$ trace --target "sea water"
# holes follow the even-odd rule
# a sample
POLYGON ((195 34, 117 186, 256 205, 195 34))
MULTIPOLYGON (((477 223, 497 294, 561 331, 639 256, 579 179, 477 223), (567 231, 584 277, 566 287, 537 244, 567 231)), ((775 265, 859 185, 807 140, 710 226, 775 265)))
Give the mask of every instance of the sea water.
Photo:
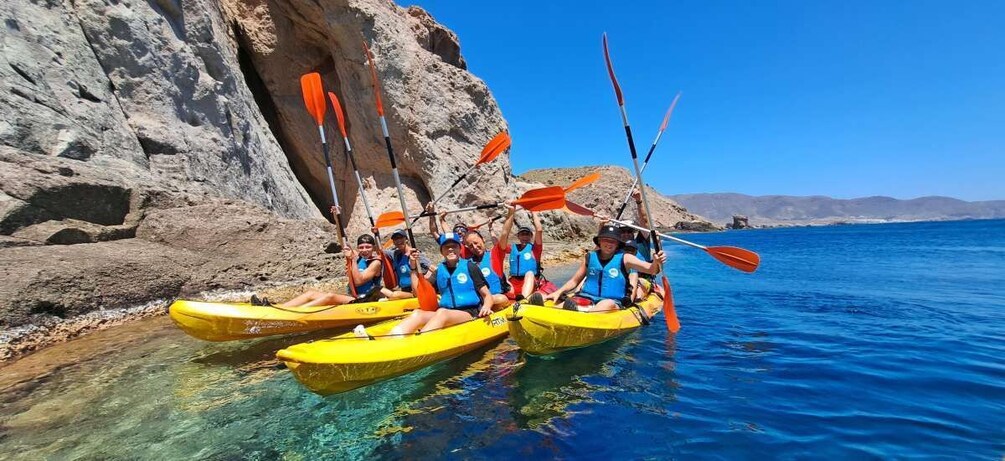
MULTIPOLYGON (((424 370, 343 394, 323 397, 308 392, 272 357, 276 350, 323 334, 218 344, 188 338, 163 317, 117 327, 44 350, 0 369, 0 457, 7 459, 283 459, 287 460, 405 458, 489 459, 524 458, 622 459, 626 458, 801 459, 939 458, 948 459, 1003 459, 1005 440, 1005 220, 778 229, 685 235, 704 245, 734 245, 757 251, 763 260, 757 273, 745 274, 726 267, 699 250, 668 244, 669 269, 682 328, 676 336, 667 334, 661 316, 653 324, 614 341, 544 359, 524 356, 509 339, 424 370)), ((569 268, 552 268, 553 278, 568 277, 569 268)))

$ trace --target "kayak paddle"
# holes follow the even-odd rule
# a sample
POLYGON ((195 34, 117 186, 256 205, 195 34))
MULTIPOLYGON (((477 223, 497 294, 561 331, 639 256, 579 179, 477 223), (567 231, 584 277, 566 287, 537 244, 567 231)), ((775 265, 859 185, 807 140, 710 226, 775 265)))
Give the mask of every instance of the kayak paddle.
MULTIPOLYGON (((529 190, 511 203, 515 206, 520 206, 530 211, 544 211, 560 209, 566 205, 565 196, 565 190, 560 186, 552 186, 543 188, 529 190)), ((407 219, 401 211, 391 211, 381 214, 377 219, 377 226, 382 228, 402 224, 407 219)), ((496 208, 505 204, 507 202, 489 203, 440 212, 449 214, 475 210, 496 208)), ((424 212, 417 216, 435 216, 437 212, 424 212)))
MULTIPOLYGON (((640 171, 644 172, 652 156, 663 133, 667 127, 675 107, 680 97, 680 92, 678 92, 665 115, 665 116, 656 136, 646 156, 640 171)), ((631 197, 633 191, 638 184, 637 177, 633 182, 623 200, 622 203, 615 216, 616 219, 620 219, 624 212, 631 197)))

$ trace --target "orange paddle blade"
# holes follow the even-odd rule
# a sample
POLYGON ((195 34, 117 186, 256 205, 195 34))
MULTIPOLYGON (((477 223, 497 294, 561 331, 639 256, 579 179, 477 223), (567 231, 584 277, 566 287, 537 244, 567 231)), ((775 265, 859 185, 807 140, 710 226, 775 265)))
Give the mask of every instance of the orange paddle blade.
POLYGON ((393 239, 389 239, 385 241, 382 246, 383 249, 389 249, 393 247, 394 246, 393 241, 393 239))
POLYGON ((610 58, 606 33, 603 33, 603 48, 605 60, 608 72, 614 88, 619 105, 623 105, 624 103, 622 92, 615 75, 611 59, 610 58))
POLYGON ((594 172, 576 181, 564 189, 564 192, 568 193, 575 189, 579 188, 594 182, 600 178, 601 176, 599 172, 594 172))
POLYGON ((372 54, 367 45, 365 39, 363 42, 363 47, 367 57, 369 65, 376 103, 378 115, 383 116, 384 112, 378 78, 372 54))
POLYGON ((383 283, 384 287, 392 288, 398 286, 398 279, 396 271, 392 264, 391 260, 385 252, 379 249, 375 250, 379 253, 379 258, 381 262, 383 283))
POLYGON ((503 152, 505 152, 511 145, 511 138, 509 134, 505 132, 501 132, 488 142, 481 153, 477 164, 482 164, 490 162, 503 152))
POLYGON ((672 290, 666 275, 662 279, 662 284, 664 293, 663 306, 663 310, 668 330, 672 333, 677 333, 680 329, 680 323, 676 313, 673 298, 672 290))
POLYGON ((332 92, 327 92, 328 96, 331 101, 340 131, 343 137, 347 137, 344 119, 344 115, 342 107, 336 95, 332 92))
POLYGON ((575 203, 568 201, 566 201, 565 209, 575 214, 592 217, 595 213, 591 210, 575 203))
POLYGON ((530 190, 526 192, 518 199, 512 203, 516 206, 520 206, 530 211, 544 211, 564 208, 566 204, 564 189, 560 186, 551 186, 548 187, 530 190))
POLYGON ((320 73, 315 72, 306 74, 301 77, 301 85, 302 93, 307 110, 315 120, 318 126, 323 125, 324 116, 326 111, 326 105, 320 73))
POLYGON ((437 296, 435 290, 429 281, 422 275, 417 272, 412 272, 413 284, 415 288, 415 293, 418 300, 420 309, 427 311, 435 311, 439 308, 437 296))
POLYGON ((391 211, 390 212, 386 212, 378 216, 375 225, 376 227, 381 228, 393 226, 405 223, 405 218, 402 211, 391 211))
POLYGON ((716 259, 725 264, 745 272, 751 273, 755 271, 759 265, 760 259, 758 254, 748 250, 741 248, 725 246, 719 247, 709 247, 704 250, 716 259))

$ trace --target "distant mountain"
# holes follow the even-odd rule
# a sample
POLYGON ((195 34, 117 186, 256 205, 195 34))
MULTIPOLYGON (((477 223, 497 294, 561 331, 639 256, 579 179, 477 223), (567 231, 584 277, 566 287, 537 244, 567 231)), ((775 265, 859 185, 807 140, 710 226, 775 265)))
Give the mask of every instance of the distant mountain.
POLYGON ((1005 200, 968 202, 948 197, 934 196, 903 200, 882 196, 848 199, 836 199, 824 196, 751 196, 733 193, 674 194, 670 197, 694 213, 701 215, 718 224, 731 223, 735 214, 748 217, 750 224, 755 226, 788 225, 813 225, 843 223, 860 223, 943 220, 986 219, 1005 218, 1005 200))

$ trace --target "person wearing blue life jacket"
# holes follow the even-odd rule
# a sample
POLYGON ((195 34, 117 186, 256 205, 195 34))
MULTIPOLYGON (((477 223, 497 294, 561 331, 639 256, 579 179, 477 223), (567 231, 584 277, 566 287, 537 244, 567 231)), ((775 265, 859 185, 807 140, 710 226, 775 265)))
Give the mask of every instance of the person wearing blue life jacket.
MULTIPOLYGON (((433 283, 439 295, 439 307, 436 311, 414 310, 411 315, 390 331, 390 335, 404 335, 413 333, 421 328, 423 332, 434 330, 469 321, 475 318, 489 316, 493 311, 493 297, 489 289, 489 285, 477 264, 460 257, 461 243, 460 237, 451 232, 441 234, 438 240, 441 254, 445 260, 424 275, 433 283)), ((412 249, 411 256, 411 266, 414 275, 418 272, 420 252, 412 249)), ((367 337, 364 327, 358 326, 354 331, 357 336, 367 337)))
POLYGON ((381 296, 381 278, 382 270, 380 258, 375 254, 376 242, 373 236, 369 234, 363 234, 358 237, 355 249, 350 246, 347 240, 343 246, 343 254, 352 261, 349 265, 349 282, 355 290, 355 297, 350 289, 348 294, 342 294, 310 290, 282 304, 283 307, 309 306, 324 306, 377 301, 381 296))
MULTIPOLYGON (((620 237, 623 242, 634 241, 637 243, 638 251, 637 257, 643 261, 652 262, 652 248, 649 231, 640 231, 628 226, 621 226, 619 229, 620 237)), ((634 200, 638 222, 643 226, 649 222, 646 214, 645 209, 642 205, 641 194, 638 189, 633 189, 632 196, 634 200)), ((641 278, 651 280, 652 276, 646 274, 641 278)), ((635 224, 630 220, 624 220, 628 224, 635 224)))
POLYGON ((555 292, 544 297, 557 302, 566 293, 583 283, 579 292, 565 300, 562 308, 587 312, 616 310, 629 306, 633 300, 629 278, 632 269, 641 273, 654 274, 659 272, 666 257, 662 251, 655 253, 653 262, 645 262, 635 256, 622 252, 623 247, 617 227, 610 225, 603 225, 594 240, 598 249, 588 252, 573 277, 555 292))
MULTIPOLYGON (((637 302, 649 294, 640 285, 640 277, 638 271, 634 269, 629 269, 629 283, 631 288, 632 300, 637 302)), ((622 252, 628 255, 637 256, 638 244, 635 240, 630 240, 625 242, 622 252)))
POLYGON ((509 270, 509 282, 513 289, 513 299, 526 299, 532 305, 543 305, 544 295, 556 291, 557 287, 543 276, 543 266, 541 262, 543 250, 543 228, 538 213, 530 212, 535 229, 525 226, 520 226, 517 231, 517 242, 510 246, 509 237, 514 224, 516 209, 511 203, 507 203, 508 214, 499 238, 499 249, 504 256, 508 254, 509 270))
POLYGON ((506 294, 511 290, 508 283, 500 274, 496 272, 492 266, 491 258, 486 250, 485 240, 478 230, 469 229, 462 239, 464 248, 466 248, 469 256, 468 260, 476 264, 487 283, 495 304, 506 303, 509 299, 506 294))
MULTIPOLYGON (((394 246, 392 250, 385 251, 388 260, 394 269, 397 276, 398 285, 394 287, 386 287, 381 290, 383 296, 389 299, 404 299, 414 297, 411 277, 412 273, 410 259, 411 247, 407 239, 407 233, 403 230, 397 230, 391 234, 391 240, 394 246)), ((422 271, 428 270, 431 264, 426 256, 420 256, 420 264, 422 271)))

